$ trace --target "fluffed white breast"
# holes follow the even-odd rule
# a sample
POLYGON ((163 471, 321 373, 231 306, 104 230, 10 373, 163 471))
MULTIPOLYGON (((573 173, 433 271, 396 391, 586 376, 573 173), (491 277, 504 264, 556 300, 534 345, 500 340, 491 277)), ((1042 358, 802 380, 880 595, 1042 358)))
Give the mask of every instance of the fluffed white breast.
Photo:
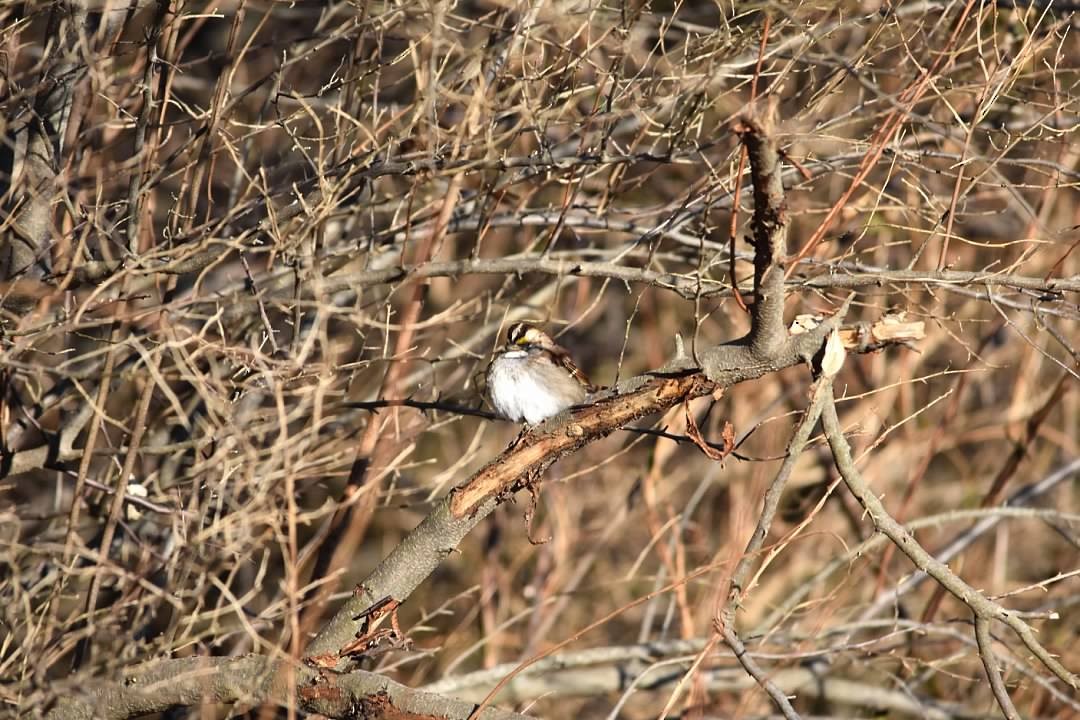
POLYGON ((532 426, 556 415, 582 400, 586 394, 583 389, 567 392, 570 378, 565 371, 547 362, 530 362, 528 350, 511 350, 497 356, 489 366, 487 378, 488 395, 493 406, 499 414, 515 422, 525 421, 532 426))

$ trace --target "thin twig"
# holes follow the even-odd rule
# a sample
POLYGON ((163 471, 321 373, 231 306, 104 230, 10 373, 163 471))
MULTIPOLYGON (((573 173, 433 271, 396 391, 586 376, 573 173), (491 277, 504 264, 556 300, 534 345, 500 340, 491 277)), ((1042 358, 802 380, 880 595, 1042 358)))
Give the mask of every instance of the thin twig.
POLYGON ((1004 683, 993 649, 993 642, 990 631, 990 621, 982 617, 974 617, 974 632, 980 655, 990 683, 992 691, 1004 716, 1009 720, 1020 720, 1020 716, 1012 702, 1004 683))

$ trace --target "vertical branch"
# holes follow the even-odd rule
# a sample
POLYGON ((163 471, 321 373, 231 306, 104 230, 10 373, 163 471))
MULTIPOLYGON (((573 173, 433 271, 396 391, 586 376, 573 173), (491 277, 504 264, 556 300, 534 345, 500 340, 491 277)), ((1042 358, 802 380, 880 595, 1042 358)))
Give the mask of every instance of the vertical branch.
POLYGON ((740 604, 755 563, 755 556, 761 549, 768 533, 788 480, 820 416, 825 399, 832 394, 832 379, 823 377, 815 383, 811 400, 788 445, 784 462, 764 496, 762 509, 758 523, 731 578, 727 605, 721 615, 725 625, 732 625, 740 604))
POLYGON ((785 695, 761 669, 750 655, 738 634, 735 618, 750 580, 750 574, 756 562, 758 552, 763 545, 771 525, 788 479, 820 416, 826 398, 831 397, 832 389, 831 377, 822 377, 815 383, 810 404, 807 408, 788 445, 786 456, 783 464, 763 498, 763 507, 756 527, 730 580, 726 603, 714 618, 714 629, 723 639, 743 667, 759 684, 786 718, 799 718, 785 695))
POLYGON ((133 156, 138 159, 138 165, 132 172, 128 189, 128 205, 127 238, 129 252, 133 255, 138 255, 142 210, 140 199, 143 179, 156 148, 152 145, 148 147, 147 142, 148 129, 156 107, 155 98, 156 70, 160 61, 157 50, 158 43, 170 6, 169 0, 157 0, 157 8, 146 34, 146 53, 143 77, 143 105, 136 124, 134 141, 133 156))
POLYGON ((752 310, 752 326, 749 338, 751 350, 755 356, 766 358, 775 354, 786 338, 783 315, 784 305, 784 284, 787 230, 787 218, 779 150, 770 118, 761 119, 747 115, 736 122, 735 129, 746 148, 751 168, 751 177, 754 194, 754 212, 751 222, 754 250, 754 304, 752 310))
POLYGON ((37 95, 25 129, 27 137, 21 169, 12 171, 12 178, 18 177, 17 185, 23 189, 23 197, 12 199, 16 206, 12 231, 0 236, 0 280, 10 280, 22 276, 41 278, 51 271, 47 253, 52 233, 52 213, 55 182, 64 152, 63 141, 70 112, 74 87, 85 72, 77 57, 80 36, 86 25, 86 8, 82 2, 57 2, 51 12, 47 31, 52 43, 46 50, 46 55, 52 55, 51 62, 47 62, 40 81, 41 89, 37 95))
MULTIPOLYGON (((744 143, 739 156, 738 167, 735 175, 734 192, 730 216, 729 239, 729 273, 733 296, 736 302, 744 312, 750 312, 739 290, 736 272, 736 244, 743 171, 745 167, 748 151, 744 143)), ((751 84, 750 105, 752 108, 757 98, 758 83, 763 66, 771 22, 771 15, 766 13, 759 50, 758 58, 751 84)))
POLYGON ((989 621, 984 618, 977 616, 974 621, 975 634, 980 656, 987 674, 994 695, 1004 716, 1009 720, 1019 720, 1020 716, 1010 698, 1004 683, 992 646, 992 640, 989 621))
MULTIPOLYGON (((90 641, 93 635, 100 591, 110 556, 116 529, 119 523, 124 504, 128 483, 133 474, 139 455, 139 449, 146 430, 148 413, 156 385, 151 373, 145 380, 136 411, 132 419, 128 448, 123 465, 118 478, 100 543, 100 552, 102 560, 92 578, 86 597, 86 623, 88 630, 87 638, 82 642, 76 653, 75 666, 80 666, 89 661, 93 645, 90 641)), ((148 364, 159 362, 160 356, 156 355, 151 359, 147 359, 148 364)), ((80 501, 75 497, 72 504, 76 504, 80 501)))

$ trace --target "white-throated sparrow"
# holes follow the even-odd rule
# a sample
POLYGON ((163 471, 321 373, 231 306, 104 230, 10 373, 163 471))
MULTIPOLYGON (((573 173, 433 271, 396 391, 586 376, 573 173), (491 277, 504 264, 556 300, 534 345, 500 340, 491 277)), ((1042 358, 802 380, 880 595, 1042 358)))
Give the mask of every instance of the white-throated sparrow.
POLYGON ((487 394, 492 405, 499 414, 513 421, 535 425, 583 401, 588 393, 597 390, 573 361, 566 350, 557 344, 541 329, 525 323, 515 323, 508 328, 506 345, 498 351, 488 367, 486 376, 487 394))

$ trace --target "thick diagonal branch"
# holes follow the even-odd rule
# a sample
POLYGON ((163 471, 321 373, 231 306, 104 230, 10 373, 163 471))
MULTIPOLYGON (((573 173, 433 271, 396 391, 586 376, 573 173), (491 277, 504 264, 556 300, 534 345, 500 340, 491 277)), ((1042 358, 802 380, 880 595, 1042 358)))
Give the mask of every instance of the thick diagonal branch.
POLYGON ((336 652, 356 636, 364 611, 386 597, 402 602, 455 550, 466 535, 501 503, 560 458, 602 438, 630 422, 676 405, 688 398, 699 397, 720 386, 728 386, 763 376, 771 372, 808 361, 818 350, 838 315, 809 333, 792 337, 767 361, 758 360, 745 345, 716 346, 701 354, 703 367, 659 377, 644 376, 627 380, 617 392, 575 412, 559 423, 554 419, 488 464, 436 505, 429 515, 378 565, 311 643, 308 652, 314 655, 336 652))
MULTIPOLYGON (((63 698, 46 716, 49 720, 119 720, 167 710, 175 706, 197 706, 203 703, 270 702, 289 703, 292 695, 285 681, 289 673, 282 672, 284 661, 275 661, 263 656, 250 655, 237 657, 185 658, 157 661, 126 670, 123 684, 104 686, 82 697, 77 693, 63 698)), ((343 674, 325 672, 303 665, 294 665, 297 687, 295 696, 301 709, 330 718, 383 717, 404 720, 466 720, 474 710, 475 704, 405 687, 375 673, 360 671, 343 674)), ((530 720, 528 716, 491 707, 481 715, 483 720, 530 720)))
POLYGON ((755 119, 745 119, 736 128, 747 145, 755 191, 755 305, 749 344, 719 345, 698 354, 701 367, 689 367, 683 358, 673 364, 684 371, 663 377, 639 378, 616 393, 574 413, 568 422, 529 437, 488 464, 436 506, 432 513, 379 565, 311 643, 310 654, 335 653, 354 638, 364 611, 387 597, 402 603, 453 551, 469 531, 506 498, 538 476, 560 458, 607 435, 634 420, 669 408, 689 398, 704 395, 718 386, 729 386, 812 359, 829 331, 843 317, 846 307, 812 332, 789 339, 783 321, 786 225, 779 155, 775 139, 755 119))

